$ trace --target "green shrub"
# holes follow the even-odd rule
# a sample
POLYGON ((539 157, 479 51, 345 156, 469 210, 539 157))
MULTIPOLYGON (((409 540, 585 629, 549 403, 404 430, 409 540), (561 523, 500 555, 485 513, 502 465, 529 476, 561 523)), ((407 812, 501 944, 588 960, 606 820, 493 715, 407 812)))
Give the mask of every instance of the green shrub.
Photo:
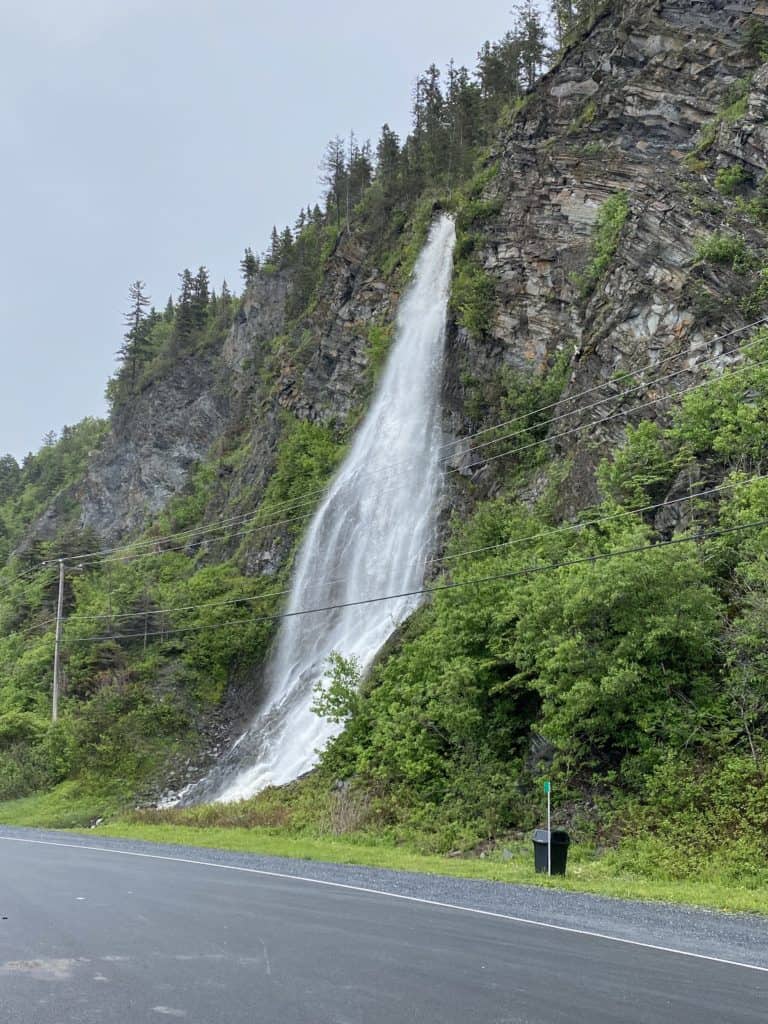
POLYGON ((503 206, 501 198, 485 199, 473 198, 466 201, 459 206, 456 217, 457 231, 465 231, 497 216, 503 206))
POLYGON ((717 232, 706 238, 700 239, 696 244, 695 251, 696 263, 702 263, 706 262, 718 265, 729 266, 736 271, 743 271, 748 261, 748 255, 744 238, 736 235, 717 232))
POLYGON ((748 109, 748 95, 746 87, 744 93, 724 109, 721 116, 723 121, 729 124, 734 124, 746 116, 748 109))
POLYGON ((735 194, 738 188, 746 179, 746 175, 743 169, 740 165, 732 165, 732 166, 719 169, 715 177, 715 186, 723 195, 732 196, 735 194))
POLYGON ((746 48, 752 57, 764 63, 768 61, 768 25, 761 19, 757 17, 752 17, 748 20, 745 36, 746 48))
POLYGON ((592 260, 584 272, 576 277, 583 298, 588 297, 593 291, 610 264, 618 248, 620 237, 629 214, 629 199, 627 193, 622 191, 612 196, 601 205, 596 222, 592 248, 592 260))
POLYGON ((647 420, 628 428, 626 441, 610 461, 606 459, 599 468, 598 476, 601 492, 611 500, 630 506, 641 506, 648 503, 649 495, 659 496, 657 490, 659 485, 669 484, 671 475, 675 472, 675 461, 670 459, 669 445, 665 441, 663 429, 655 422, 647 420))
POLYGON ((742 197, 738 197, 736 201, 737 207, 741 212, 760 227, 768 227, 768 175, 764 175, 757 186, 757 194, 747 201, 742 197))
POLYGON ((454 276, 452 290, 452 305, 456 312, 459 323, 471 333, 478 336, 488 333, 492 325, 496 309, 496 289, 494 279, 476 263, 468 261, 460 265, 454 276))
POLYGON ((378 377, 382 369, 391 345, 393 334, 393 324, 372 324, 368 331, 368 359, 373 379, 378 377))
POLYGON ((728 90, 723 104, 714 119, 704 124, 700 130, 698 140, 691 152, 684 158, 684 163, 689 170, 696 172, 701 172, 710 166, 710 161, 703 158, 703 154, 714 144, 720 125, 724 123, 731 124, 735 123, 746 115, 748 107, 748 95, 752 77, 747 77, 734 83, 728 90))
POLYGON ((574 130, 580 130, 591 124, 595 119, 597 112, 597 108, 594 99, 589 99, 584 106, 575 120, 573 126, 574 130))

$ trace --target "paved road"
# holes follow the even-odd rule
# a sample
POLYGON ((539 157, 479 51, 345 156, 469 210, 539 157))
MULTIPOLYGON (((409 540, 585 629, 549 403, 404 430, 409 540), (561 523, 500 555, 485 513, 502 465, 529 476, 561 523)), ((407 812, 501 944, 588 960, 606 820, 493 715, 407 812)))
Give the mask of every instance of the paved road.
POLYGON ((169 1018, 202 1024, 449 1024, 538 1022, 677 1022, 765 1022, 768 1017, 768 971, 721 961, 720 957, 758 966, 768 960, 768 921, 684 910, 548 893, 549 910, 533 889, 218 853, 0 828, 0 1020, 13 1024, 141 1024, 169 1018), (670 945, 685 926, 689 955, 640 944, 670 945), (443 906, 423 900, 440 897, 465 906, 443 906), (398 896, 363 889, 389 887, 398 896), (585 933, 597 929, 622 941, 585 933))

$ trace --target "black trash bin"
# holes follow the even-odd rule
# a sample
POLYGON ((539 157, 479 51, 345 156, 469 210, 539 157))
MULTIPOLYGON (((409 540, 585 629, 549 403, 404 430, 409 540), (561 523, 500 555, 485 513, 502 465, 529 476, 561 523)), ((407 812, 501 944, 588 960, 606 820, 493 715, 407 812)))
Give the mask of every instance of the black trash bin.
MULTIPOLYGON (((570 836, 566 831, 552 830, 551 837, 551 874, 565 875, 570 836)), ((548 831, 544 829, 535 829, 533 836, 535 869, 537 873, 547 873, 548 847, 548 831)))

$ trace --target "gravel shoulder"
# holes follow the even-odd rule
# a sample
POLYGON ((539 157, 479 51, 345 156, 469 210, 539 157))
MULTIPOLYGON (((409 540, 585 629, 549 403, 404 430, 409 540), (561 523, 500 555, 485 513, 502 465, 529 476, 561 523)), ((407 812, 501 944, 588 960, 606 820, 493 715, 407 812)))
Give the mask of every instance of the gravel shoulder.
POLYGON ((379 891, 402 897, 436 902, 619 939, 768 968, 768 916, 729 914, 671 904, 616 899, 581 893, 555 891, 536 887, 288 858, 239 853, 213 849, 130 840, 39 829, 0 826, 0 839, 22 840, 96 848, 125 853, 202 862, 379 891))

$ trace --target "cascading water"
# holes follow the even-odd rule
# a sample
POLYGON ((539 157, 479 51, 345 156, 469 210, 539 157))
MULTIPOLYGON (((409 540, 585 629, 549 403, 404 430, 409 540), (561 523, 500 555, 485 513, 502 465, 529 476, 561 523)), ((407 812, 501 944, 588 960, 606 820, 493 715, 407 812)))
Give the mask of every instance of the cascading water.
POLYGON ((266 673, 266 696, 263 709, 209 776, 182 797, 183 802, 206 800, 231 801, 250 796, 269 785, 287 783, 314 765, 318 752, 340 728, 312 712, 313 687, 324 676, 331 651, 356 657, 365 671, 392 632, 420 603, 416 596, 304 614, 291 614, 318 606, 344 605, 382 595, 418 590, 423 584, 425 563, 434 540, 440 486, 440 388, 455 231, 452 219, 443 216, 435 222, 415 268, 413 280, 399 310, 395 340, 375 398, 347 456, 316 513, 299 552, 288 605, 266 673))

